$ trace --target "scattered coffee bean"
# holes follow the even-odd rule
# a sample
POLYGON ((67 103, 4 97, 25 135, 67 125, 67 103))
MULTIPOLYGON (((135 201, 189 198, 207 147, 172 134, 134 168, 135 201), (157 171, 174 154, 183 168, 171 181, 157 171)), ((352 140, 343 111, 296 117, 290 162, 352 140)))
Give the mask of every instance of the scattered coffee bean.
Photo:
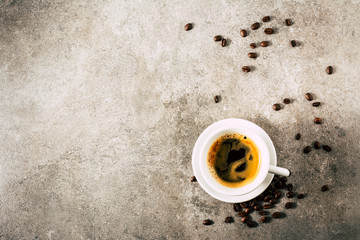
POLYGON ((265 34, 270 35, 274 33, 274 30, 271 28, 266 28, 264 31, 265 34))
POLYGON ((247 208, 249 206, 247 202, 242 202, 244 203, 240 203, 240 206, 243 208, 247 208))
POLYGON ((267 41, 262 41, 261 43, 260 41, 260 46, 262 47, 266 47, 269 46, 269 42, 267 41))
POLYGON ((296 197, 299 199, 302 199, 306 196, 304 194, 300 194, 296 197))
POLYGON ((249 203, 249 207, 253 208, 256 204, 256 201, 255 200, 251 200, 249 203))
POLYGON ((247 208, 243 211, 247 214, 249 214, 251 212, 251 208, 247 208))
POLYGON ((220 96, 218 95, 217 94, 214 98, 215 103, 218 103, 220 100, 220 96))
POLYGON ((196 182, 197 180, 195 176, 192 176, 190 180, 192 181, 190 182, 196 182))
POLYGON ((248 53, 248 57, 251 58, 256 58, 257 56, 257 54, 252 52, 250 53, 248 53))
POLYGON ((212 225, 213 223, 213 221, 209 219, 207 219, 203 221, 203 225, 212 225))
POLYGON ((260 26, 261 25, 257 22, 251 25, 251 29, 254 30, 258 29, 260 26))
POLYGON ((233 206, 234 211, 236 212, 240 212, 241 210, 240 204, 238 203, 234 203, 233 206))
POLYGON ((329 189, 328 185, 324 185, 321 187, 321 191, 324 192, 329 190, 329 189))
POLYGON ((262 206, 260 205, 255 205, 254 208, 255 211, 260 211, 262 208, 262 206))
POLYGON ((193 27, 194 26, 190 23, 189 23, 185 25, 184 28, 187 32, 188 31, 192 29, 193 27))
POLYGON ((248 221, 247 224, 247 226, 251 228, 256 227, 256 223, 253 221, 248 221))
POLYGON ((301 136, 300 132, 299 134, 298 132, 295 136, 296 141, 297 140, 300 140, 301 136))
POLYGON ((275 183, 275 187, 278 189, 282 189, 286 188, 286 184, 283 182, 280 181, 275 183))
POLYGON ((316 141, 315 140, 314 144, 313 144, 315 149, 320 149, 321 147, 321 146, 320 142, 316 141))
POLYGON ((248 66, 243 66, 242 69, 243 72, 250 72, 251 70, 252 69, 248 66))
POLYGON ((312 105, 312 106, 317 107, 318 107, 322 104, 319 102, 314 102, 312 105))
POLYGON ((269 202, 272 198, 271 195, 267 195, 264 199, 265 202, 269 202))
POLYGON ((282 177, 279 179, 281 182, 285 182, 284 183, 288 181, 287 177, 282 177))
POLYGON ((322 146, 323 150, 324 150, 328 152, 330 152, 332 150, 330 146, 326 145, 324 145, 322 146))
POLYGON ((234 221, 233 217, 226 217, 225 219, 225 223, 233 223, 234 221))
POLYGON ((265 22, 269 22, 270 20, 270 16, 266 16, 264 17, 263 17, 262 21, 265 22))
POLYGON ((263 208, 265 209, 269 209, 273 206, 270 204, 264 204, 263 208))
POLYGON ((243 37, 246 37, 247 35, 247 31, 243 29, 240 31, 240 35, 243 37))
POLYGON ((313 95, 311 93, 307 93, 306 92, 305 97, 308 101, 312 101, 313 99, 313 95))
POLYGON ((239 212, 238 215, 239 217, 243 217, 246 216, 246 213, 243 211, 239 212))
POLYGON ((287 189, 288 191, 292 191, 293 189, 293 185, 291 183, 287 185, 287 189))
POLYGON ((285 204, 285 208, 288 209, 292 208, 293 207, 293 203, 292 202, 288 202, 285 204))
POLYGON ((278 201, 274 198, 269 201, 271 204, 276 204, 277 202, 278 201))
POLYGON ((321 124, 322 123, 322 119, 318 117, 314 118, 314 123, 317 124, 321 124))
POLYGON ((241 220, 241 222, 246 223, 251 219, 247 216, 244 216, 241 220))
POLYGON ((222 36, 221 35, 217 35, 214 37, 214 41, 217 41, 215 42, 220 41, 222 40, 222 36))
POLYGON ((275 105, 274 103, 272 107, 275 111, 279 111, 281 109, 281 105, 277 103, 275 105))
POLYGON ((275 212, 272 214, 273 218, 281 218, 282 214, 281 212, 275 212))
POLYGON ((284 104, 290 104, 291 100, 288 98, 284 98, 283 101, 284 104))
POLYGON ((280 199, 282 195, 282 193, 281 192, 277 192, 274 197, 276 198, 274 199, 280 199))
POLYGON ((285 19, 285 22, 286 26, 290 26, 292 24, 290 19, 285 19))
POLYGON ((312 148, 310 146, 306 146, 303 150, 304 153, 307 154, 310 152, 311 152, 312 148))
POLYGON ((227 40, 226 39, 222 39, 221 42, 221 46, 224 47, 226 46, 227 42, 227 40))
POLYGON ((264 216, 260 218, 260 223, 266 223, 268 221, 268 217, 264 216))
POLYGON ((254 49, 255 47, 256 49, 256 44, 255 43, 251 43, 250 46, 250 48, 254 49))
POLYGON ((293 198, 294 196, 294 192, 290 191, 285 195, 289 198, 293 198))
POLYGON ((332 74, 333 72, 333 67, 332 66, 328 66, 326 70, 327 74, 332 74))
POLYGON ((295 40, 291 40, 291 42, 290 42, 292 47, 296 47, 297 44, 295 40))
POLYGON ((257 213, 262 216, 270 214, 266 211, 262 211, 262 210, 257 213))

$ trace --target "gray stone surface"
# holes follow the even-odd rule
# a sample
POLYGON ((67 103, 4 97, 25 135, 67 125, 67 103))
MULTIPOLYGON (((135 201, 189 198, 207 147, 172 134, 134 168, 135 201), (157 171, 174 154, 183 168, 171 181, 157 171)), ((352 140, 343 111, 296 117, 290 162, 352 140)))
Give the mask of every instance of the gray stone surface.
MULTIPOLYGON (((33 1, 0 1, 0 239, 324 239, 359 239, 360 208, 359 197, 359 146, 360 90, 359 77, 360 1, 172 1, 168 3, 164 1, 33 1), (223 219, 229 215, 234 216, 231 205, 211 198, 196 184, 189 181, 192 175, 191 156, 193 145, 202 131, 213 122, 231 117, 248 119, 263 127, 274 141, 278 155, 278 164, 292 170, 291 180, 296 192, 309 194, 303 201, 298 200, 295 209, 286 211, 286 217, 251 230, 235 218, 234 224, 224 224, 223 219), (315 140, 329 144, 334 150, 329 153, 319 150, 303 155, 302 148, 315 140), (273 19, 245 38, 240 37, 239 30, 261 20, 267 14, 273 19), (271 46, 252 50, 260 55, 256 60, 247 58, 250 42, 271 41, 271 46), (323 105, 315 109, 304 97, 305 92, 312 92, 323 105), (294 100, 278 112, 272 111, 272 103, 281 102, 285 96, 294 100), (212 40, 217 33, 231 40, 225 49, 212 40), (263 32, 265 26, 274 27, 277 33, 267 37, 263 32), (215 221, 214 226, 203 226, 201 221, 207 217, 215 221), (317 115, 325 119, 323 125, 314 125, 312 121, 317 115), (324 72, 327 65, 334 65, 335 73, 330 76, 324 72), (321 193, 319 188, 325 183, 330 185, 330 192, 321 193), (251 73, 242 73, 242 65, 254 66, 251 73), (193 30, 186 32, 183 28, 187 22, 194 22, 193 30), (290 18, 295 23, 290 27, 284 26, 284 18, 290 18), (217 94, 222 95, 222 102, 215 104, 212 97, 217 94), (292 49, 289 42, 293 38, 301 45, 292 49), (295 141, 294 136, 299 131, 302 135, 301 141, 295 141)), ((283 210, 284 199, 276 209, 283 210)))

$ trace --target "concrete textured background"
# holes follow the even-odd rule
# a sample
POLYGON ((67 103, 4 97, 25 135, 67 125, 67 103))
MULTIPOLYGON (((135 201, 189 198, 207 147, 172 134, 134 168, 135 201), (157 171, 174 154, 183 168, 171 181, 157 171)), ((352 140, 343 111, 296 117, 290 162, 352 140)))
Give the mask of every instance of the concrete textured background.
MULTIPOLYGON (((360 59, 359 55, 360 23, 360 1, 279 1, 155 1, 5 1, 0 3, 0 239, 359 239, 360 208, 359 179, 360 59), (286 211, 287 217, 250 229, 243 225, 232 211, 232 205, 212 199, 195 183, 190 183, 192 149, 197 138, 204 129, 213 122, 230 117, 243 118, 254 122, 264 128, 273 140, 278 153, 278 164, 291 170, 290 180, 295 186, 295 191, 309 194, 292 210, 286 211), (244 39, 238 34, 241 28, 250 29, 250 25, 268 14, 273 19, 244 39), (329 154, 319 149, 305 156, 301 149, 316 140, 329 144, 333 149, 329 154), (252 50, 260 55, 256 60, 247 58, 250 42, 271 41, 270 47, 252 50), (315 109, 304 97, 305 92, 312 92, 323 105, 315 109), (272 111, 272 104, 282 101, 285 96, 294 100, 278 112, 272 111), (218 33, 229 39, 231 44, 224 48, 212 40, 218 33), (276 34, 267 37, 262 30, 267 26, 276 28, 276 34), (223 221, 226 216, 235 216, 235 223, 226 225, 223 221), (211 226, 202 226, 202 220, 208 217, 216 223, 211 226), (329 65, 334 65, 335 73, 327 76, 324 69, 329 65), (323 125, 315 125, 312 121, 317 115, 324 119, 323 125), (240 70, 243 65, 253 66, 253 72, 244 73, 240 70), (186 32, 183 28, 188 21, 194 23, 193 30, 186 32), (329 183, 330 191, 322 194, 319 187, 329 183), (294 38, 301 46, 292 48, 288 42, 294 38), (218 93, 223 100, 216 105, 212 98, 218 93), (295 23, 290 27, 283 25, 287 17, 295 23), (299 131, 302 135, 301 141, 295 141, 294 136, 299 131)), ((283 201, 277 208, 283 210, 283 201)))

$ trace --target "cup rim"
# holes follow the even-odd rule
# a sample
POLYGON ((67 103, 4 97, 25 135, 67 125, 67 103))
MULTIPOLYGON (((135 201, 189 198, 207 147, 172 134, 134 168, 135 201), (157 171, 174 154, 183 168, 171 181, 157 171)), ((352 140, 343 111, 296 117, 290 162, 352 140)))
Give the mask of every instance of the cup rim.
POLYGON ((247 194, 257 188, 258 188, 265 179, 268 173, 270 164, 270 155, 268 147, 264 140, 260 135, 248 128, 243 126, 224 126, 211 133, 209 136, 204 142, 200 148, 200 168, 201 174, 210 187, 217 192, 221 194, 228 195, 242 195, 247 194), (222 185, 215 180, 212 176, 207 165, 207 154, 210 147, 215 140, 219 137, 227 133, 235 133, 233 132, 239 133, 248 137, 256 144, 259 149, 260 160, 259 171, 256 178, 250 183, 244 186, 237 188, 233 188, 222 185))

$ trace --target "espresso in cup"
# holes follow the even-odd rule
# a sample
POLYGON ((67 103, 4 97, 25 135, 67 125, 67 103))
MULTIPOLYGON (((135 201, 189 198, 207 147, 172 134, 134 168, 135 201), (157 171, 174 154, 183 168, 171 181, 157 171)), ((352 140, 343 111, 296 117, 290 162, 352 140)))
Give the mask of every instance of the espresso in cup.
POLYGON ((212 144, 207 155, 207 164, 212 177, 220 184, 227 187, 236 188, 244 186, 252 182, 258 175, 260 168, 260 157, 259 150, 255 143, 247 136, 236 133, 227 133, 216 139, 212 144))

